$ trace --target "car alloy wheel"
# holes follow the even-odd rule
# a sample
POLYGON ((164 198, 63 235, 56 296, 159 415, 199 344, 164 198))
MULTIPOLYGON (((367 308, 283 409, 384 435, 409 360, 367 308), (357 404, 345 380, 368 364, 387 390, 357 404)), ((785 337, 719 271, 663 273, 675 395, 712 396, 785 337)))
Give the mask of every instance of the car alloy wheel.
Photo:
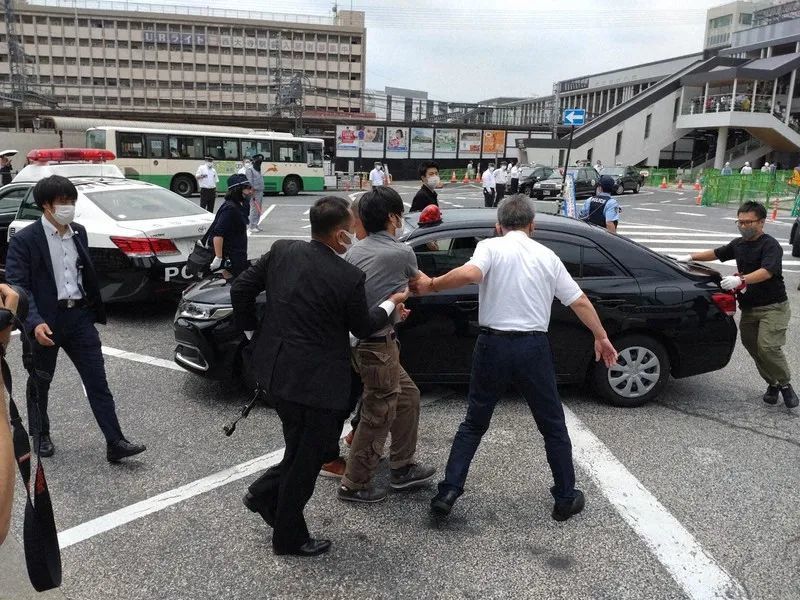
POLYGON ((653 389, 658 382, 661 374, 661 364, 658 358, 651 350, 638 346, 624 348, 619 354, 617 364, 608 370, 608 380, 611 387, 622 397, 634 399, 643 396, 653 389))
POLYGON ((617 186, 616 190, 616 194, 619 195, 625 194, 624 193, 624 186, 621 184, 617 186))

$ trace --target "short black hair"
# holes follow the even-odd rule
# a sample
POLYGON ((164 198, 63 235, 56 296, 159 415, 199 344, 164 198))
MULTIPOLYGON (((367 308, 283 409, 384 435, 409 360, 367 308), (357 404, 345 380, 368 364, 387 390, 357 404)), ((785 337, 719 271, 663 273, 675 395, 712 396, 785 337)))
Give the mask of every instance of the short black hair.
POLYGON ((743 213, 752 212, 756 214, 759 220, 766 219, 767 215, 767 211, 763 204, 753 201, 747 201, 740 206, 737 211, 737 215, 743 213))
POLYGON ((386 186, 376 186, 360 198, 359 205, 360 218, 365 229, 368 233, 373 233, 384 231, 386 227, 386 222, 391 214, 403 215, 404 205, 401 196, 393 188, 386 186))
POLYGON ((440 169, 438 164, 434 161, 424 161, 418 166, 418 171, 420 178, 424 177, 428 169, 435 168, 438 172, 440 169))
POLYGON ((33 189, 33 197, 36 204, 42 211, 45 204, 52 204, 57 198, 66 198, 70 200, 76 200, 78 196, 78 192, 74 184, 68 178, 58 175, 52 175, 37 182, 33 189))
POLYGON ((336 196, 326 196, 316 201, 310 210, 309 215, 312 236, 319 237, 326 237, 338 229, 347 227, 351 216, 349 202, 343 198, 336 196))
POLYGON ((497 214, 498 223, 504 228, 510 230, 516 230, 524 228, 531 224, 534 220, 535 216, 535 210, 533 202, 524 194, 515 194, 504 199, 499 203, 497 214))

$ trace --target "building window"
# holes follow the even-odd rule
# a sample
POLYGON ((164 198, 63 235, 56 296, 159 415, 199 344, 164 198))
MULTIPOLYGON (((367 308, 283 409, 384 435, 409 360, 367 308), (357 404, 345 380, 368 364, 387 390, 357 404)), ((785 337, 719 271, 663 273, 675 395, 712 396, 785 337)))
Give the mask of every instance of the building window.
POLYGON ((616 138, 615 151, 615 157, 618 156, 621 152, 622 140, 622 136, 623 132, 619 131, 617 134, 616 138))
POLYGON ((644 139, 645 139, 649 138, 650 134, 651 126, 652 114, 648 114, 646 117, 645 127, 644 132, 644 139))
POLYGON ((711 29, 715 29, 732 25, 733 15, 729 14, 711 20, 709 24, 711 29))
POLYGON ((752 23, 753 16, 754 15, 750 14, 743 13, 739 15, 739 23, 742 25, 751 25, 752 23))

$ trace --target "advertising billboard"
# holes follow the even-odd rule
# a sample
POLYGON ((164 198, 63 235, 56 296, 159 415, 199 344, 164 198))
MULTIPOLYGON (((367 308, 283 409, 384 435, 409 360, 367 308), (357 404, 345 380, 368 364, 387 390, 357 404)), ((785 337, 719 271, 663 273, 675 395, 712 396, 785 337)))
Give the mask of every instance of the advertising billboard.
POLYGON ((434 138, 435 140, 435 158, 456 158, 457 154, 458 140, 458 129, 436 129, 434 138))
POLYGON ((386 152, 386 158, 400 158, 407 157, 409 148, 408 143, 409 129, 401 127, 389 127, 387 131, 386 152))
POLYGON ((385 128, 381 126, 366 125, 368 126, 357 126, 357 137, 362 150, 362 157, 373 158, 383 158, 385 135, 385 128))
POLYGON ((431 128, 411 128, 410 155, 411 158, 432 158, 433 154, 434 136, 434 130, 431 128))
POLYGON ((480 158, 482 133, 481 130, 465 130, 463 129, 459 131, 459 135, 458 158, 480 158))
POLYGON ((505 131, 501 130, 485 130, 483 133, 483 144, 482 157, 487 158, 501 157, 505 156, 505 131))
POLYGON ((352 125, 336 125, 336 154, 340 157, 357 157, 359 147, 358 126, 352 125))

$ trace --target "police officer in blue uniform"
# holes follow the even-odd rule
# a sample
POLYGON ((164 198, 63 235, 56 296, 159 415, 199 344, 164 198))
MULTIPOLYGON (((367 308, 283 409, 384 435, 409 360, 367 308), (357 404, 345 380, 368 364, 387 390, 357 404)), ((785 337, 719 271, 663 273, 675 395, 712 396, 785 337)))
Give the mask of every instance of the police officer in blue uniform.
POLYGON ((615 182, 613 178, 607 175, 600 176, 598 184, 598 192, 592 197, 587 199, 579 215, 581 219, 599 226, 604 227, 614 234, 617 231, 619 216, 621 209, 616 199, 610 196, 615 187, 615 182))
POLYGON ((249 266, 247 259, 247 229, 249 221, 249 199, 253 192, 253 188, 244 174, 234 174, 228 178, 228 190, 224 204, 220 207, 210 232, 210 236, 213 242, 215 257, 210 265, 211 271, 218 270, 222 265, 232 277, 236 277, 249 266))

